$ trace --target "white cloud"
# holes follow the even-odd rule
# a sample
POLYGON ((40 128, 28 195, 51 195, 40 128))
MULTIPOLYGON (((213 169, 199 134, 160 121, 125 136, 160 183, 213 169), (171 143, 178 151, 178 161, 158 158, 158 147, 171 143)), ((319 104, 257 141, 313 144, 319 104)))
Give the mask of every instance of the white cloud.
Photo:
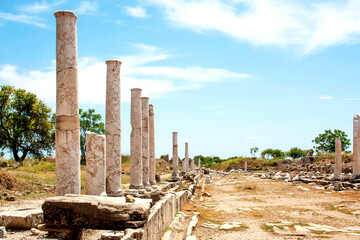
POLYGON ((360 101, 360 98, 347 98, 344 100, 351 101, 360 101))
POLYGON ((141 18, 145 18, 149 17, 149 16, 144 8, 140 6, 132 7, 127 7, 129 6, 125 7, 126 13, 131 16, 134 17, 141 18))
POLYGON ((27 24, 42 28, 48 28, 48 25, 42 22, 40 18, 23 14, 15 14, 3 12, 0 11, 0 19, 3 19, 15 22, 27 24))
POLYGON ((96 13, 98 9, 98 5, 97 2, 82 1, 80 4, 79 8, 73 11, 77 14, 84 14, 91 15, 96 13))
POLYGON ((282 47, 293 46, 299 47, 304 55, 319 49, 338 44, 359 42, 360 26, 360 0, 328 1, 322 1, 318 3, 301 1, 297 0, 292 1, 282 0, 230 0, 226 1, 218 0, 147 0, 148 3, 155 5, 162 9, 166 18, 176 27, 188 28, 201 33, 212 31, 216 31, 242 41, 246 41, 256 45, 273 45, 282 47))
POLYGON ((44 1, 38 2, 36 2, 32 4, 24 5, 19 5, 17 8, 21 11, 23 12, 36 14, 38 13, 47 12, 52 10, 52 7, 57 6, 62 4, 67 0, 59 0, 61 1, 48 2, 44 1))
MULTIPOLYGON (((241 74, 221 69, 216 69, 197 67, 178 68, 178 67, 155 67, 146 66, 147 63, 153 63, 157 61, 166 59, 170 56, 165 53, 162 49, 152 46, 138 44, 134 46, 138 49, 139 53, 128 56, 118 57, 123 63, 121 67, 121 76, 122 102, 130 102, 130 89, 135 87, 144 89, 142 95, 152 98, 160 98, 171 92, 185 90, 195 90, 201 87, 207 82, 221 81, 228 79, 242 79, 248 76, 245 74, 241 74), (136 63, 136 59, 142 60, 136 63)), ((56 98, 56 80, 55 63, 53 60, 51 66, 42 71, 38 70, 21 73, 16 66, 10 65, 6 65, 0 66, 0 81, 6 84, 14 85, 17 88, 22 88, 35 93, 48 104, 55 106, 56 98)), ((80 104, 105 104, 106 82, 106 66, 105 61, 91 57, 84 57, 79 59, 78 69, 79 85, 79 98, 80 104)))
POLYGON ((330 100, 334 98, 331 96, 321 96, 318 98, 325 100, 330 100))

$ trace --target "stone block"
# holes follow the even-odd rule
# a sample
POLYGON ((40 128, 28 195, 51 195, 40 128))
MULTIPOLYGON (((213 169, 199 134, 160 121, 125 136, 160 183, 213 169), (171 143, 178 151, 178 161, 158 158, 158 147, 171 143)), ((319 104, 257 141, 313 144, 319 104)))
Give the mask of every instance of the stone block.
POLYGON ((143 226, 149 216, 150 212, 151 199, 142 199, 136 198, 134 203, 125 203, 125 197, 111 197, 82 195, 65 195, 46 199, 42 206, 44 213, 44 223, 49 227, 78 228, 86 228, 110 230, 123 230, 127 228, 139 228, 143 226))
POLYGON ((8 228, 12 228, 29 229, 34 228, 43 221, 43 213, 41 209, 32 208, 30 209, 21 209, 12 211, 2 212, 0 214, 0 225, 8 228))
POLYGON ((1 228, 0 226, 0 238, 5 238, 6 236, 6 229, 3 225, 1 228))

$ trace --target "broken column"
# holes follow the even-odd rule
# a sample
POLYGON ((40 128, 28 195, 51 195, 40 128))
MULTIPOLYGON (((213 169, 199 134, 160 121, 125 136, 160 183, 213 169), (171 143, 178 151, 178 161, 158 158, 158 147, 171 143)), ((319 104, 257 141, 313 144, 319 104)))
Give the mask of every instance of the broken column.
POLYGON ((149 98, 147 97, 141 97, 142 117, 142 169, 142 175, 143 185, 147 191, 151 191, 152 189, 149 182, 149 106, 148 101, 149 103, 149 98))
POLYGON ((244 171, 247 172, 247 161, 245 161, 244 171))
POLYGON ((199 157, 198 162, 198 167, 200 171, 201 168, 201 161, 199 157))
POLYGON ((186 176, 188 173, 189 169, 189 165, 188 150, 188 144, 186 141, 185 146, 185 159, 183 160, 182 167, 182 172, 183 176, 186 176))
POLYGON ((335 164, 334 175, 334 179, 338 179, 341 175, 341 160, 342 144, 341 140, 338 138, 336 138, 335 141, 335 164))
POLYGON ((154 109, 152 104, 150 104, 149 107, 149 181, 152 187, 155 188, 156 188, 155 171, 156 160, 155 159, 155 134, 154 115, 154 109))
POLYGON ((105 182, 106 178, 105 173, 106 165, 105 158, 106 154, 105 139, 105 135, 99 135, 90 132, 86 132, 86 195, 97 195, 106 196, 106 186, 105 182))
POLYGON ((177 139, 178 133, 176 132, 171 133, 173 134, 173 169, 172 178, 173 180, 177 180, 179 179, 178 170, 178 143, 177 139))
POLYGON ((75 194, 80 194, 81 185, 80 176, 80 132, 79 115, 78 92, 77 48, 77 36, 76 23, 77 17, 73 12, 67 11, 59 11, 54 14, 56 18, 56 107, 56 128, 55 135, 56 157, 56 195, 75 194))
POLYGON ((106 97, 106 123, 105 127, 106 141, 106 191, 108 195, 114 196, 122 194, 121 185, 121 117, 120 74, 120 70, 121 62, 117 60, 106 60, 107 68, 106 97))
POLYGON ((357 179, 360 178, 360 114, 355 114, 353 118, 353 178, 357 179))
POLYGON ((132 129, 131 134, 130 157, 130 187, 129 185, 130 192, 136 193, 138 189, 143 189, 142 172, 142 134, 141 130, 142 120, 141 95, 141 89, 137 88, 133 88, 131 91, 131 125, 132 129))

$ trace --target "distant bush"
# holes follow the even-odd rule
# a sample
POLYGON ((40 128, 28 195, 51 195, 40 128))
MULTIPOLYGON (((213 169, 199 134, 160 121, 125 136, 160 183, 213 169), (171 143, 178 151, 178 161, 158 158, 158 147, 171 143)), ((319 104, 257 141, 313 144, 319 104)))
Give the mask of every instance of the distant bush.
POLYGON ((269 159, 271 157, 274 159, 280 158, 284 158, 286 156, 284 152, 282 150, 278 149, 274 149, 268 148, 261 152, 261 157, 264 158, 269 159))
POLYGON ((218 158, 220 157, 215 156, 211 156, 205 157, 201 155, 198 155, 194 157, 195 164, 196 162, 197 164, 199 159, 201 162, 201 166, 209 167, 217 163, 219 163, 223 161, 225 161, 225 160, 218 158))
POLYGON ((286 153, 286 155, 294 159, 296 159, 306 156, 307 152, 306 150, 303 150, 299 148, 295 147, 294 147, 290 149, 289 152, 286 153))

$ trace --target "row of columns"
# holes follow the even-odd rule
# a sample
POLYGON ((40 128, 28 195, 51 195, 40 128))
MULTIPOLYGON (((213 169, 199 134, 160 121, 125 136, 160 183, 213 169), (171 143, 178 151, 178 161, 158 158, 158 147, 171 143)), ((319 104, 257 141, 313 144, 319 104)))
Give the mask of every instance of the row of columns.
MULTIPOLYGON (((57 87, 56 104, 56 129, 55 133, 56 157, 56 195, 75 194, 80 194, 81 187, 80 174, 80 126, 79 122, 77 51, 76 22, 77 18, 75 14, 69 11, 59 11, 54 14, 56 19, 56 83, 57 87)), ((120 72, 121 62, 117 60, 106 60, 107 67, 106 88, 106 125, 105 136, 98 135, 90 132, 86 132, 87 166, 87 184, 86 193, 93 195, 106 195, 117 196, 122 194, 121 183, 121 99, 120 72)), ((149 98, 141 98, 141 89, 131 89, 131 124, 132 128, 131 137, 131 177, 130 189, 145 189, 150 191, 152 186, 156 189, 155 172, 154 111, 153 106, 148 104, 149 98)))
MULTIPOLYGON (((178 132, 174 132, 172 133, 173 137, 173 167, 172 180, 178 180, 180 179, 179 174, 179 166, 178 147, 178 132)), ((182 176, 186 176, 190 171, 194 172, 195 170, 195 166, 194 159, 191 160, 191 166, 188 165, 190 165, 189 160, 188 148, 188 144, 189 143, 185 142, 185 158, 182 163, 182 176)), ((200 158, 198 164, 199 166, 199 170, 200 168, 200 158)))

